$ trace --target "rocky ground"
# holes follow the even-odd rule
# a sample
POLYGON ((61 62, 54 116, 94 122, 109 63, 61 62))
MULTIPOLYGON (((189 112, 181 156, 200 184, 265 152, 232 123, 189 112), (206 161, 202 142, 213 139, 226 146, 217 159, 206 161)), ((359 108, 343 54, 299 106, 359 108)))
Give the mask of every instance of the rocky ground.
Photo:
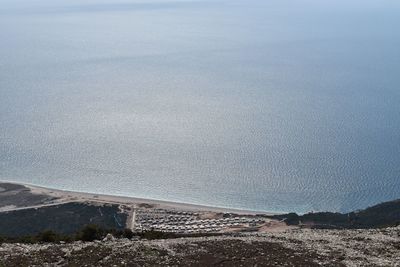
POLYGON ((184 238, 160 240, 141 240, 115 239, 93 242, 79 242, 63 244, 1 244, 0 249, 0 266, 322 266, 400 266, 400 227, 375 230, 322 230, 294 229, 289 231, 276 233, 255 234, 192 238, 184 238))

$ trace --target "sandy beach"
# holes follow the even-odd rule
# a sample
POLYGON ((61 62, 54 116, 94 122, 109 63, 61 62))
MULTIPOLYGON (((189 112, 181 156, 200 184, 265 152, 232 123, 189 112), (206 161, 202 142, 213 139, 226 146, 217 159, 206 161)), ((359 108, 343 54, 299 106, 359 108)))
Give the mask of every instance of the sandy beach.
MULTIPOLYGON (((43 219, 36 219, 39 231, 50 227, 54 228, 59 226, 58 220, 47 219, 47 216, 54 216, 77 222, 72 228, 77 229, 88 223, 96 222, 100 224, 106 224, 110 227, 122 227, 140 232, 154 229, 158 231, 190 234, 195 233, 221 233, 247 231, 279 231, 289 228, 285 223, 265 217, 273 213, 197 205, 139 198, 62 190, 33 185, 2 181, 0 185, 0 216, 11 213, 15 217, 4 217, 12 221, 17 221, 38 216, 43 219), (47 214, 42 218, 43 213, 47 214)), ((4 229, 11 229, 13 224, 3 225, 4 229)), ((66 228, 60 227, 59 232, 66 228)))
MULTIPOLYGON (((278 213, 269 212, 245 210, 220 207, 216 207, 186 203, 182 203, 159 200, 139 198, 132 197, 89 193, 64 190, 50 188, 24 183, 20 183, 12 181, 0 181, 0 189, 2 184, 11 184, 23 186, 29 189, 31 193, 35 195, 48 196, 43 203, 38 204, 37 207, 47 206, 71 202, 98 202, 114 204, 122 204, 130 206, 144 206, 149 205, 153 208, 159 208, 171 210, 201 211, 205 211, 227 213, 233 213, 243 215, 253 215, 257 214, 270 215, 274 215, 278 213)), ((24 209, 24 206, 18 207, 13 207, 4 207, 0 210, 4 211, 7 210, 24 209)), ((32 209, 32 206, 28 207, 32 209)))

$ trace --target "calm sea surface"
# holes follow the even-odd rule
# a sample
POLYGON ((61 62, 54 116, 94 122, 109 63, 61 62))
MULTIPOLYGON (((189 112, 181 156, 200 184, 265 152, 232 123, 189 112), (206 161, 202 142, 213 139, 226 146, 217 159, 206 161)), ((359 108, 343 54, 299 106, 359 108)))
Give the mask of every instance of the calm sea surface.
POLYGON ((101 0, 0 0, 0 179, 23 182, 64 189, 150 198, 210 205, 270 211, 292 211, 303 212, 313 210, 347 211, 400 197, 400 1, 370 0, 101 0))

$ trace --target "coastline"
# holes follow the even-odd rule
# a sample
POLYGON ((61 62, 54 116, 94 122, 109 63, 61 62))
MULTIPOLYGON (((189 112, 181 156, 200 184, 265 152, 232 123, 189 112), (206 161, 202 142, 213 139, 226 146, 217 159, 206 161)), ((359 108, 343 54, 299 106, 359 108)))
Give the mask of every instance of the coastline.
POLYGON ((113 204, 119 204, 135 206, 136 205, 151 205, 156 208, 160 208, 176 210, 199 211, 205 211, 225 213, 232 213, 242 215, 254 215, 258 214, 267 215, 278 215, 283 213, 273 212, 259 211, 211 206, 188 203, 151 199, 141 198, 126 196, 113 195, 84 192, 65 190, 31 184, 6 180, 0 180, 0 184, 5 183, 13 184, 23 186, 30 189, 32 194, 45 195, 55 198, 53 202, 48 204, 43 204, 42 206, 59 204, 69 202, 97 202, 113 204))

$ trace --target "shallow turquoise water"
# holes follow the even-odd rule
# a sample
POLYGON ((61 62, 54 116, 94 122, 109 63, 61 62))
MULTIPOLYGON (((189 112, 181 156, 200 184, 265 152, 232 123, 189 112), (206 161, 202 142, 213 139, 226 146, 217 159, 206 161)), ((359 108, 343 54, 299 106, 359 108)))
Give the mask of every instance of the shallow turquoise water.
POLYGON ((2 0, 0 7, 0 178, 66 189, 151 198, 211 205, 270 211, 351 210, 400 197, 400 18, 400 1, 242 0, 189 1, 151 0, 2 0))

